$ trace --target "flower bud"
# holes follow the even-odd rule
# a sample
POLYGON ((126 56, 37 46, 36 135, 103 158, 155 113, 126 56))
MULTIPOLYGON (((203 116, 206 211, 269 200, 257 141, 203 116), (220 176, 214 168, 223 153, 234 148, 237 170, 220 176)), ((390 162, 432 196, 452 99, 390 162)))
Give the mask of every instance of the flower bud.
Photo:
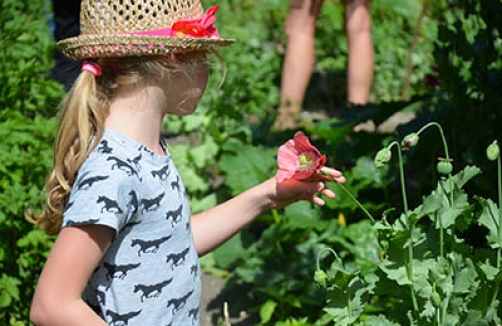
POLYGON ((382 149, 376 154, 374 161, 375 166, 378 168, 384 167, 386 163, 390 161, 392 155, 390 149, 387 147, 386 147, 382 149))
POLYGON ((437 165, 437 172, 442 175, 447 175, 451 173, 453 168, 452 169, 452 164, 450 161, 440 160, 437 165))
POLYGON ((404 138, 401 145, 402 145, 402 147, 406 149, 416 146, 418 142, 419 138, 418 134, 414 133, 411 133, 404 137, 404 138))
POLYGON ((488 146, 486 150, 486 154, 488 159, 493 161, 495 160, 499 157, 500 153, 500 149, 496 140, 495 140, 488 146))
POLYGON ((383 250, 388 250, 389 246, 389 242, 386 240, 384 239, 380 241, 380 245, 383 250))
POLYGON ((317 286, 321 288, 325 288, 327 285, 327 277, 326 273, 322 270, 316 270, 315 274, 314 275, 314 281, 317 286))
POLYGON ((436 307, 440 307, 441 305, 441 299, 439 293, 435 290, 433 290, 432 295, 432 304, 436 307))

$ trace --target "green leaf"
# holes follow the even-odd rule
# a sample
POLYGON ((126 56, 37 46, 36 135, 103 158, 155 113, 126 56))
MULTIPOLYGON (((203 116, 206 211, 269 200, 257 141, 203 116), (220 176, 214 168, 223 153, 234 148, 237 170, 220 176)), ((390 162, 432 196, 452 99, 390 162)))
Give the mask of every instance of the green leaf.
POLYGON ((373 159, 367 156, 359 157, 356 162, 356 166, 351 171, 354 178, 368 182, 369 181, 377 187, 383 187, 386 183, 384 177, 385 173, 385 169, 380 169, 375 166, 373 159))
POLYGON ((458 293, 465 294, 471 293, 476 290, 477 284, 479 281, 477 272, 470 258, 465 258, 461 256, 457 256, 456 268, 457 270, 456 276, 454 282, 454 287, 453 289, 454 293, 458 293))
POLYGON ((237 153, 224 153, 219 163, 221 170, 226 173, 226 183, 231 189, 233 195, 236 195, 262 182, 271 176, 271 172, 274 168, 276 164, 275 156, 276 154, 276 149, 270 149, 248 145, 242 145, 237 153))
POLYGON ((393 322, 388 319, 383 315, 374 316, 370 315, 371 316, 367 316, 362 324, 362 326, 401 326, 397 323, 393 322))
POLYGON ((260 311, 260 315, 261 323, 266 323, 270 321, 278 304, 275 301, 271 300, 267 300, 261 307, 260 311))
POLYGON ((217 265, 222 268, 228 268, 232 265, 239 261, 244 260, 251 256, 254 251, 254 244, 251 239, 248 239, 245 232, 239 232, 234 236, 214 251, 214 258, 217 265))
POLYGON ((213 165, 219 148, 214 139, 210 137, 206 137, 205 141, 200 145, 192 148, 189 152, 191 159, 194 163, 197 168, 201 169, 209 165, 213 165))
POLYGON ((288 225, 293 228, 302 229, 313 229, 319 225, 320 221, 320 214, 319 209, 308 202, 300 201, 285 208, 284 212, 284 216, 287 221, 288 225))
POLYGON ((4 308, 9 306, 13 300, 19 300, 19 285, 21 285, 21 281, 16 278, 3 274, 0 279, 0 307, 4 308))
POLYGON ((478 263, 481 270, 482 270, 488 281, 494 281, 495 279, 502 271, 500 271, 495 267, 491 265, 487 260, 486 262, 482 262, 478 263))
POLYGON ((470 309, 467 313, 467 317, 463 323, 461 324, 464 326, 483 326, 494 325, 494 320, 491 322, 487 320, 482 311, 470 309))
POLYGON ((217 193, 212 193, 200 199, 193 197, 190 199, 191 209, 192 213, 196 213, 204 211, 213 207, 217 205, 218 203, 217 193))
POLYGON ((476 197, 478 201, 482 207, 482 211, 478 219, 478 223, 488 229, 488 233, 486 237, 490 246, 495 249, 497 248, 501 248, 502 244, 500 242, 499 244, 498 233, 500 217, 501 212, 494 202, 490 199, 485 199, 478 197, 476 197))
POLYGON ((453 180, 459 188, 461 188, 470 180, 481 173, 481 171, 478 167, 474 166, 467 166, 461 171, 452 177, 453 180))
POLYGON ((380 269, 384 272, 389 279, 394 281, 401 286, 406 285, 410 285, 411 283, 408 276, 406 269, 404 265, 399 265, 389 261, 387 261, 380 265, 380 269))

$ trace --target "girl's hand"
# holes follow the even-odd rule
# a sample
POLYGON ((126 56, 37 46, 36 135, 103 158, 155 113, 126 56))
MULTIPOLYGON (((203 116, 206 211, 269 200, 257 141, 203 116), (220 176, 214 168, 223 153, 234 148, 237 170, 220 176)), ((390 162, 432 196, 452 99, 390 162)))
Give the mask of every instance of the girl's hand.
POLYGON ((345 182, 345 179, 340 171, 327 167, 323 167, 320 172, 304 180, 288 179, 278 184, 274 178, 268 180, 274 186, 270 198, 270 208, 275 209, 280 209, 300 200, 306 200, 322 207, 326 202, 318 195, 322 195, 332 199, 335 197, 335 193, 331 189, 327 188, 325 183, 335 181, 342 184, 345 182))

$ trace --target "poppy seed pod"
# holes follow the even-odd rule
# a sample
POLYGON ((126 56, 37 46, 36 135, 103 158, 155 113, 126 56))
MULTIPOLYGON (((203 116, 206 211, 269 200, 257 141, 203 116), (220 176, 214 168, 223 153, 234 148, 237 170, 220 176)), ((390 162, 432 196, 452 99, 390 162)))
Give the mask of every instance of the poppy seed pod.
POLYGON ((450 161, 440 160, 437 165, 437 171, 438 173, 443 175, 447 175, 451 173, 453 169, 452 164, 450 161))

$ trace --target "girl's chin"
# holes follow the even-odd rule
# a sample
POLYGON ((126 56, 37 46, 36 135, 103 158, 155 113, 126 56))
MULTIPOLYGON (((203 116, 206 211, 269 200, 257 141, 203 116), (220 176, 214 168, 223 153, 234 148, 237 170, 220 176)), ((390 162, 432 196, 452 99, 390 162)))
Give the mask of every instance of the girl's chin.
POLYGON ((185 108, 168 111, 167 114, 172 115, 181 116, 181 117, 190 115, 196 111, 196 107, 194 107, 189 109, 185 108))

